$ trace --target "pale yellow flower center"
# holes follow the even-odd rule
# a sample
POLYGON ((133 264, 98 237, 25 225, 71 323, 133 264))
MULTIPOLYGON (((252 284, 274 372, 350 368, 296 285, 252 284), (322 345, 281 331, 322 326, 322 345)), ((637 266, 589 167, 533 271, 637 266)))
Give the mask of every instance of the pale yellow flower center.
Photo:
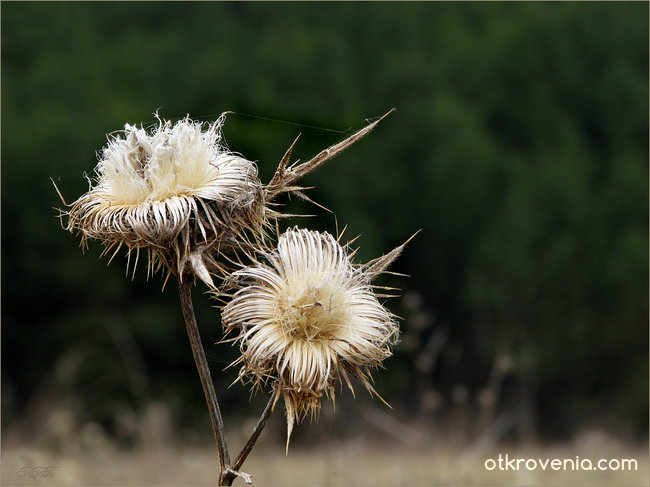
POLYGON ((298 289, 294 287, 279 303, 278 315, 282 317, 283 331, 293 338, 301 338, 307 340, 328 340, 341 336, 343 330, 347 325, 349 319, 347 311, 348 307, 345 301, 345 294, 342 289, 337 290, 323 283, 318 285, 310 285, 298 289))

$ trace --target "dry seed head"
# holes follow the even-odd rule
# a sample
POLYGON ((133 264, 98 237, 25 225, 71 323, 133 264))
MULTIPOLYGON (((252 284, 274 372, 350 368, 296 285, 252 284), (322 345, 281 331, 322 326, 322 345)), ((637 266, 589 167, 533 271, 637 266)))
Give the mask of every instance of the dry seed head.
POLYGON ((254 387, 271 380, 282 394, 286 405, 289 437, 295 420, 299 421, 308 413, 317 416, 323 395, 333 398, 335 385, 344 381, 351 388, 349 374, 359 379, 371 393, 370 370, 391 354, 391 347, 397 338, 398 328, 394 316, 379 303, 370 282, 379 269, 384 270, 399 254, 400 248, 372 262, 372 266, 357 266, 351 263, 346 247, 340 245, 332 235, 313 231, 292 229, 279 236, 277 249, 267 254, 265 263, 259 262, 234 273, 239 289, 223 310, 222 319, 227 331, 237 333, 242 355, 238 362, 244 362, 239 378, 252 381, 254 387))
POLYGON ((270 226, 269 221, 291 216, 272 209, 273 202, 280 194, 291 193, 310 201, 297 183, 302 177, 337 155, 369 133, 386 115, 364 127, 344 140, 322 151, 307 162, 290 164, 292 145, 282 159, 271 181, 264 187, 259 180, 255 163, 228 151, 221 141, 221 130, 226 113, 204 131, 203 125, 186 118, 174 124, 160 119, 157 127, 150 132, 126 123, 124 133, 111 138, 101 154, 89 191, 73 203, 62 215, 68 217, 65 229, 81 235, 83 247, 89 238, 101 240, 106 248, 105 253, 114 249, 113 257, 124 244, 130 252, 136 250, 136 266, 141 248, 147 251, 149 274, 163 267, 181 277, 189 269, 198 277, 213 287, 210 271, 226 272, 226 253, 232 251, 254 251, 264 247, 265 229, 270 226))
POLYGON ((214 263, 212 257, 220 252, 239 248, 247 242, 261 238, 268 221, 263 188, 257 176, 257 168, 254 163, 228 151, 220 140, 224 115, 206 127, 187 118, 174 123, 160 120, 155 130, 149 131, 127 124, 123 132, 110 138, 107 146, 102 150, 90 190, 71 205, 66 228, 81 235, 83 246, 89 238, 102 240, 108 249, 125 245, 130 250, 146 249, 149 254, 149 271, 154 271, 163 266, 181 275, 187 265, 204 278, 207 274, 204 264, 214 263))

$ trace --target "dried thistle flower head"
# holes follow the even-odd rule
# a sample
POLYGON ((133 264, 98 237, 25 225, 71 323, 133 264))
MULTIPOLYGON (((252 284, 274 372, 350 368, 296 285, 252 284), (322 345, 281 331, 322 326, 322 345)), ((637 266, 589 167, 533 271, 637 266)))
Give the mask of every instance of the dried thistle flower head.
POLYGON ((274 199, 282 193, 291 193, 308 200, 297 183, 299 179, 338 154, 370 132, 383 118, 367 125, 344 140, 324 150, 306 162, 289 164, 294 142, 282 159, 271 181, 264 187, 257 176, 257 165, 229 151, 222 142, 221 130, 225 117, 226 113, 204 130, 204 125, 186 118, 173 124, 159 119, 159 125, 149 132, 126 123, 124 132, 109 139, 108 145, 102 150, 89 191, 70 205, 70 210, 61 214, 69 216, 65 229, 81 235, 83 247, 90 238, 104 242, 106 254, 114 248, 112 259, 124 244, 130 252, 136 250, 136 266, 140 249, 146 249, 148 256, 148 274, 164 267, 181 277, 189 269, 209 285, 213 286, 209 271, 219 270, 225 273, 222 256, 228 251, 257 250, 264 242, 266 228, 271 226, 268 221, 290 216, 272 209, 274 199))
POLYGON ((109 139, 108 145, 102 150, 90 190, 71 205, 68 215, 67 229, 82 235, 82 246, 89 237, 103 241, 107 252, 116 246, 115 253, 123 244, 130 250, 146 249, 149 254, 149 272, 164 266, 181 276, 188 263, 201 278, 211 280, 203 263, 215 252, 236 248, 248 239, 247 230, 255 238, 262 235, 267 223, 263 187, 257 176, 257 168, 254 163, 230 152, 221 143, 221 131, 224 115, 216 121, 206 127, 187 118, 174 123, 161 120, 152 132, 127 124, 123 132, 109 139))
POLYGON ((283 396, 287 412, 288 432, 287 444, 295 421, 299 421, 308 413, 317 417, 323 395, 334 399, 334 386, 343 381, 352 389, 349 376, 358 378, 371 393, 375 393, 370 382, 370 370, 391 354, 391 347, 398 335, 398 327, 392 314, 381 305, 370 283, 373 278, 384 270, 401 252, 403 245, 382 257, 362 266, 352 264, 346 246, 341 246, 331 234, 294 229, 287 231, 279 237, 277 249, 266 254, 266 263, 258 262, 235 273, 239 288, 223 310, 222 319, 227 331, 238 333, 242 356, 237 362, 243 362, 239 379, 252 381, 254 387, 271 380, 283 396))

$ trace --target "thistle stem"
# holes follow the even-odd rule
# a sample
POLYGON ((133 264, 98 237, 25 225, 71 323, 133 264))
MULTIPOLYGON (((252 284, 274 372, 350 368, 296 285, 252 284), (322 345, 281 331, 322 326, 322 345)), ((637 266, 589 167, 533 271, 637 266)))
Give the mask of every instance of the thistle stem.
POLYGON ((224 477, 224 485, 230 486, 237 475, 244 462, 250 453, 266 425, 271 414, 277 395, 277 391, 275 388, 266 406, 252 432, 247 442, 231 467, 224 477))
POLYGON ((229 470, 230 459, 225 438, 225 430, 216 394, 198 328, 192 303, 191 290, 193 279, 187 279, 179 282, 179 290, 182 310, 195 362, 201 381, 211 419, 213 430, 217 445, 220 469, 219 478, 219 485, 231 485, 223 483, 229 470))

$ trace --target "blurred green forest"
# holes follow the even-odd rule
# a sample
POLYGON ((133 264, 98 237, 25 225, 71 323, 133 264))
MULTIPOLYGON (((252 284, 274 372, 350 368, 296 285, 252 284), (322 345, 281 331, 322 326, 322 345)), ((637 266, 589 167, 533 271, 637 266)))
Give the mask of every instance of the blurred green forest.
MULTIPOLYGON (((258 163, 262 181, 268 181, 287 146, 302 132, 293 156, 304 160, 393 108, 398 108, 372 134, 307 178, 311 197, 337 215, 290 201, 289 207, 317 217, 290 222, 332 232, 346 224, 348 237, 359 235, 360 261, 378 256, 422 229, 392 269, 411 277, 386 277, 382 283, 403 288, 402 297, 386 302, 402 318, 403 340, 377 376, 377 390, 392 404, 397 418, 427 418, 433 425, 452 420, 459 409, 467 412, 470 435, 506 413, 512 436, 566 437, 587 424, 603 424, 632 438, 648 437, 648 4, 619 2, 533 3, 344 3, 6 2, 2 4, 2 433, 58 403, 114 432, 119 410, 137 410, 154 399, 170 404, 177 423, 209 436, 208 418, 185 333, 175 286, 156 276, 147 282, 144 267, 127 278, 124 259, 107 264, 97 243, 83 256, 76 238, 62 230, 56 216, 62 205, 49 179, 53 177, 68 203, 83 193, 107 135, 130 123, 153 124, 156 109, 166 119, 189 116, 207 121, 230 109, 224 131, 229 148, 258 163)), ((218 313, 200 285, 195 295, 199 323, 226 417, 258 410, 264 399, 257 396, 249 407, 247 389, 230 385, 238 370, 225 368, 236 356, 236 350, 223 343, 218 313)), ((342 402, 342 421, 354 419, 355 404, 342 402)))

